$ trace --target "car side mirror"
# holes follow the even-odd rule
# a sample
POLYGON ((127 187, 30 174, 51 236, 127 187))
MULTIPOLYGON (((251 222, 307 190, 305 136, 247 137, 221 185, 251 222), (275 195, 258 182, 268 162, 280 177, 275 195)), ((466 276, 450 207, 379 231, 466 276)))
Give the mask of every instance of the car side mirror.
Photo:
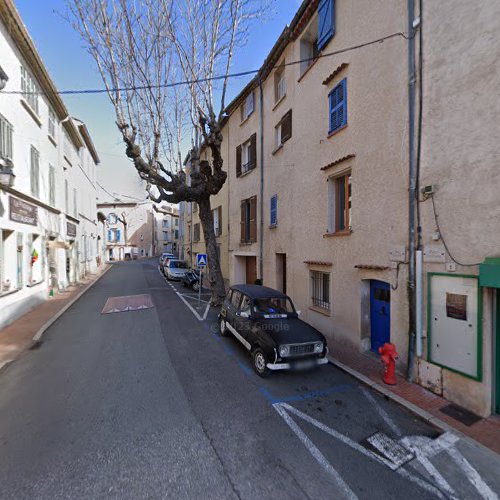
POLYGON ((301 311, 299 310, 296 311, 296 312, 299 317, 301 315, 301 311))

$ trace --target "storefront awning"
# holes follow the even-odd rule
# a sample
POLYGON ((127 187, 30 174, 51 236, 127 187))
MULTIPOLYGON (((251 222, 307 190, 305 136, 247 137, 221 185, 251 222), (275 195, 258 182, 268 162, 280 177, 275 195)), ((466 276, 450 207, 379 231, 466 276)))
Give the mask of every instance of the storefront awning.
POLYGON ((500 257, 488 257, 480 266, 479 283, 481 287, 500 288, 500 257))

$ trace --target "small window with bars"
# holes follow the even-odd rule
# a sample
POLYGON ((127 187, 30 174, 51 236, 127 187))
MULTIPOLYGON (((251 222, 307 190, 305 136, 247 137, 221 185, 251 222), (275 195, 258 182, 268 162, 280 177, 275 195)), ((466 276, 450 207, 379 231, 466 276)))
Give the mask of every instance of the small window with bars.
POLYGON ((330 273, 318 271, 310 271, 311 285, 311 302, 313 306, 322 309, 329 312, 331 308, 330 287, 330 273))

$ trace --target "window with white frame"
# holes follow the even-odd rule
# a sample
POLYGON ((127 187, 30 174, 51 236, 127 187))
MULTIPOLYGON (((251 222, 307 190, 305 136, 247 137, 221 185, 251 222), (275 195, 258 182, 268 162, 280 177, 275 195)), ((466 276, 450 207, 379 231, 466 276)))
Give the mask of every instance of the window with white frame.
POLYGON ((48 132, 50 136, 54 139, 56 139, 56 117, 54 111, 49 106, 48 121, 48 132))
POLYGON ((39 170, 40 158, 39 152, 31 145, 30 152, 30 177, 31 195, 39 199, 40 193, 39 185, 40 183, 40 174, 39 170))
POLYGON ((349 232, 352 230, 352 197, 351 172, 339 175, 328 178, 328 233, 349 232))
POLYGON ((275 128, 275 150, 281 147, 287 140, 291 138, 292 134, 292 110, 289 110, 282 118, 278 124, 275 128))
POLYGON ((285 67, 285 61, 283 61, 281 65, 276 69, 274 74, 275 100, 276 103, 285 97, 286 93, 285 67))
POLYGON ((13 128, 9 121, 7 120, 0 114, 0 158, 12 160, 13 156, 13 128))
POLYGON ((217 207, 217 208, 212 210, 215 236, 220 236, 222 233, 222 206, 217 207))
POLYGON ((113 243, 119 243, 121 238, 121 233, 120 229, 108 229, 108 242, 113 243))
POLYGON ((28 71, 21 65, 21 87, 22 95, 25 100, 36 114, 39 115, 38 87, 34 79, 28 71))
POLYGON ((311 291, 311 302, 312 306, 322 309, 329 312, 331 308, 330 285, 330 273, 320 271, 312 270, 310 271, 311 291))
POLYGON ((51 165, 49 165, 49 203, 51 206, 55 206, 55 168, 51 165))
POLYGON ((307 69, 315 62, 321 52, 332 38, 335 34, 335 0, 319 0, 317 12, 313 19, 301 38, 300 43, 300 75, 304 74, 307 69))
POLYGON ((77 198, 77 191, 75 187, 73 190, 73 214, 75 218, 78 217, 78 213, 77 198))
POLYGON ((254 91, 252 90, 247 96, 241 107, 241 121, 243 121, 247 118, 253 113, 254 109, 254 91))
POLYGON ((256 166, 256 134, 253 134, 249 140, 240 145, 236 149, 236 176, 238 177, 249 171, 254 169, 256 166))
POLYGON ((319 54, 317 41, 318 37, 318 22, 317 15, 300 39, 300 75, 304 74, 307 69, 315 62, 319 54))

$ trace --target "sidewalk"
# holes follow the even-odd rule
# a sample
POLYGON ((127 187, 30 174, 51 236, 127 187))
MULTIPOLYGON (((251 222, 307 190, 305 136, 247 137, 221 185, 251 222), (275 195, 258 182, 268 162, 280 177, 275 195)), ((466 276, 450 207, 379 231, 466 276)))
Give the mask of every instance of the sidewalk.
POLYGON ((471 426, 467 426, 443 413, 439 410, 451 403, 447 400, 433 393, 416 384, 408 382, 404 377, 397 375, 397 385, 393 386, 386 385, 382 381, 382 365, 374 359, 338 342, 329 340, 330 352, 334 354, 330 358, 332 363, 388 397, 409 409, 434 425, 443 428, 449 427, 475 440, 495 452, 500 454, 500 417, 494 416, 481 420, 471 426))
POLYGON ((112 266, 105 264, 97 273, 87 275, 81 282, 76 285, 71 286, 62 292, 56 294, 43 303, 19 318, 11 324, 0 330, 0 369, 16 359, 26 350, 33 346, 47 328, 89 288, 112 266))

